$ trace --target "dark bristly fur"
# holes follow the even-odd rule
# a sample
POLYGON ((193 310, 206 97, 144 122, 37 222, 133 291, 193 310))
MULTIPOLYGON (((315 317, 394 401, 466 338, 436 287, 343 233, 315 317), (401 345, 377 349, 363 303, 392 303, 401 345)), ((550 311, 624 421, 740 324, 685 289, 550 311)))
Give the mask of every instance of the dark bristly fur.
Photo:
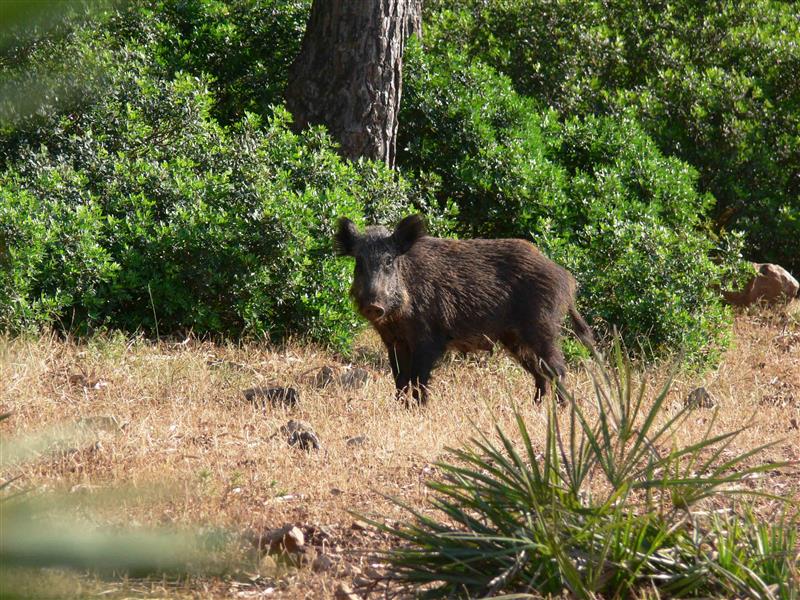
POLYGON ((546 394, 550 375, 564 377, 565 367, 560 342, 561 325, 565 316, 570 315, 576 336, 589 348, 593 347, 593 333, 574 306, 575 280, 568 271, 551 261, 529 242, 518 239, 489 239, 456 240, 428 237, 420 214, 404 218, 391 233, 385 227, 368 227, 362 235, 349 219, 339 219, 334 245, 338 253, 355 257, 356 265, 351 293, 360 313, 369 319, 387 347, 398 394, 404 397, 410 388, 416 400, 426 401, 431 369, 447 349, 454 349, 466 352, 491 349, 495 343, 501 343, 535 379, 537 400, 546 394))

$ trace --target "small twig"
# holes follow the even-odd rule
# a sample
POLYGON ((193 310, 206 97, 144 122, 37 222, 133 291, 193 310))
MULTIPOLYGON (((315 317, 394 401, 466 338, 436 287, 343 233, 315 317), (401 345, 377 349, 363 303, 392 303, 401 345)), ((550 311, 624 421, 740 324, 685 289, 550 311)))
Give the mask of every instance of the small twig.
POLYGON ((526 548, 517 554, 515 561, 511 566, 502 573, 491 580, 488 585, 487 595, 490 597, 494 595, 498 592, 522 569, 528 558, 528 549, 526 548))

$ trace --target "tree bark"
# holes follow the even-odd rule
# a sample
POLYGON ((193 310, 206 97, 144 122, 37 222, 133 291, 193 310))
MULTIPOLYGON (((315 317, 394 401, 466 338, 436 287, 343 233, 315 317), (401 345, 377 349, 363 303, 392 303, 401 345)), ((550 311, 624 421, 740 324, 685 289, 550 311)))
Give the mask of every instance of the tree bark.
POLYGON ((407 17, 408 37, 413 35, 422 40, 422 0, 409 0, 408 4, 407 17))
POLYGON ((406 41, 411 32, 420 33, 421 0, 314 0, 300 53, 293 63, 285 96, 288 108, 293 115, 295 128, 302 129, 312 124, 323 124, 340 144, 342 154, 349 158, 367 157, 385 162, 390 167, 394 165, 397 127, 402 84, 402 59, 406 41))

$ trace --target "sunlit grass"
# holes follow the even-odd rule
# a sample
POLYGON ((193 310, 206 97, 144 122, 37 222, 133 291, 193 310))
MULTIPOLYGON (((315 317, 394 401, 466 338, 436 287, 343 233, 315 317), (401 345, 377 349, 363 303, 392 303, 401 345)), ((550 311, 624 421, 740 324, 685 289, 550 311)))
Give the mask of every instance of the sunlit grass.
MULTIPOLYGON (((3 496, 18 494, 38 512, 37 520, 63 532, 75 521, 89 534, 149 533, 196 537, 199 545, 219 541, 224 547, 211 546, 211 562, 188 561, 185 575, 165 574, 136 579, 119 572, 38 568, 6 570, 2 577, 29 587, 40 580, 53 597, 84 597, 104 591, 104 597, 231 597, 240 593, 290 599, 329 597, 342 579, 354 588, 398 539, 354 528, 350 511, 402 520, 408 515, 386 497, 394 497, 428 517, 445 520, 429 502, 439 494, 425 484, 442 480, 438 463, 454 460, 447 447, 470 449, 469 437, 482 433, 502 453, 505 447, 495 428, 502 430, 524 463, 528 452, 516 419, 522 418, 540 470, 555 426, 569 456, 572 411, 534 405, 532 379, 502 352, 468 360, 450 356, 435 370, 431 403, 424 409, 408 411, 394 402, 393 385, 380 341, 370 336, 360 339, 351 359, 370 375, 362 387, 316 386, 315 377, 323 365, 340 372, 348 363, 311 345, 213 344, 191 339, 174 344, 110 333, 78 343, 51 338, 0 337, 0 412, 13 414, 0 424, 0 446, 38 438, 25 452, 4 454, 0 482, 7 482, 3 496), (329 572, 315 572, 308 565, 268 575, 248 555, 240 572, 236 545, 227 546, 226 538, 289 524, 325 528, 331 535, 313 551, 332 554, 336 567, 329 572), (261 407, 245 400, 242 391, 253 386, 289 385, 297 389, 300 403, 291 409, 261 407), (309 421, 321 440, 322 450, 310 453, 292 447, 277 432, 290 419, 309 421), (71 431, 87 437, 50 445, 42 433, 71 431), (106 427, 87 435, 86 425, 106 427), (353 437, 363 437, 363 444, 348 444, 353 437), (224 570, 194 568, 221 564, 224 570)), ((663 515, 687 513, 678 507, 684 495, 700 527, 695 545, 712 558, 719 550, 714 531, 726 532, 734 520, 746 526, 748 509, 761 528, 743 527, 737 536, 717 535, 723 541, 737 540, 736 553, 769 556, 772 573, 782 573, 784 555, 773 548, 788 547, 797 539, 797 523, 768 494, 799 496, 797 466, 775 466, 800 459, 793 421, 800 420, 800 335, 796 323, 762 313, 740 316, 736 325, 736 343, 717 370, 701 373, 678 371, 664 399, 658 400, 662 387, 647 385, 637 419, 641 422, 657 400, 662 404, 650 431, 658 431, 681 411, 688 392, 705 385, 718 407, 685 413, 656 449, 664 460, 676 449, 738 430, 711 470, 771 440, 784 440, 743 461, 742 469, 770 464, 773 471, 711 486, 711 496, 693 501, 691 490, 677 485, 678 495, 657 487, 617 491, 621 500, 585 524, 565 521, 564 527, 578 537, 605 536, 630 506, 642 519, 614 532, 607 560, 628 565, 615 573, 616 581, 634 576, 634 561, 642 562, 638 574, 666 558, 656 552, 649 562, 627 554, 629 546, 645 554, 663 515), (725 489, 737 486, 764 496, 718 495, 715 486, 725 489), (661 513, 650 514, 642 507, 648 494, 664 503, 661 513)), ((590 425, 598 422, 596 386, 609 391, 601 373, 571 367, 566 384, 590 425)), ((612 492, 600 462, 595 462, 576 504, 563 480, 557 510, 607 504, 612 492)), ((620 481, 633 457, 650 451, 644 441, 637 447, 635 426, 625 447, 617 444, 605 469, 620 481)), ((642 381, 664 382, 670 370, 657 365, 630 371, 632 407, 642 381)), ((556 455, 565 474, 580 482, 581 463, 564 462, 559 446, 556 455)), ((582 575, 599 583, 615 571, 586 567, 582 575)), ((672 479, 693 477, 685 455, 672 479)), ((701 475, 700 468, 713 454, 700 455, 693 470, 701 475)), ((639 596, 660 597, 643 583, 639 596)), ((497 560, 507 569, 516 559, 497 560)))

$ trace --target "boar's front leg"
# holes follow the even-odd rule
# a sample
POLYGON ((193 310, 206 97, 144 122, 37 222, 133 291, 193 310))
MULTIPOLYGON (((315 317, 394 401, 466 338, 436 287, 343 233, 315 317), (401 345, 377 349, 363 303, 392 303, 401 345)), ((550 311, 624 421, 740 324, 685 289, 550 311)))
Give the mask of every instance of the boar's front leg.
POLYGON ((420 340, 415 346, 412 354, 411 363, 410 382, 413 391, 412 394, 415 402, 425 404, 428 399, 428 391, 427 386, 429 382, 432 369, 443 354, 446 346, 443 340, 434 339, 430 339, 420 340))
POLYGON ((411 364, 411 354, 408 346, 405 342, 399 341, 387 343, 390 365, 396 386, 396 395, 398 399, 405 395, 408 390, 410 382, 411 364))

